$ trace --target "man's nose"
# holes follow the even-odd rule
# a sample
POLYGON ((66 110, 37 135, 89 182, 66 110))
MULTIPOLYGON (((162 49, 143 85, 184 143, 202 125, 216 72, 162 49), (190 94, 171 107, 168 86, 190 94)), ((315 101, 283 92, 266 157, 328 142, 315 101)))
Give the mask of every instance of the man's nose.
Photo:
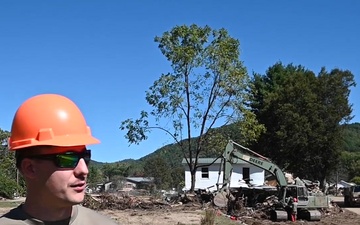
POLYGON ((89 173, 88 166, 85 162, 86 161, 82 158, 81 158, 78 163, 74 170, 75 173, 78 174, 83 174, 87 175, 89 173))

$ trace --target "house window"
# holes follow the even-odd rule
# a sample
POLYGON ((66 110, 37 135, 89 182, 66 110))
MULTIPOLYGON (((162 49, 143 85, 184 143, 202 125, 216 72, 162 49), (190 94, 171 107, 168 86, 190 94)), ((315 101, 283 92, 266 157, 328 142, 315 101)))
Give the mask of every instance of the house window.
POLYGON ((202 175, 201 173, 202 178, 209 178, 209 168, 207 167, 202 167, 201 169, 202 175))
POLYGON ((242 176, 243 174, 243 180, 247 183, 251 182, 250 181, 250 168, 246 167, 243 167, 242 176))

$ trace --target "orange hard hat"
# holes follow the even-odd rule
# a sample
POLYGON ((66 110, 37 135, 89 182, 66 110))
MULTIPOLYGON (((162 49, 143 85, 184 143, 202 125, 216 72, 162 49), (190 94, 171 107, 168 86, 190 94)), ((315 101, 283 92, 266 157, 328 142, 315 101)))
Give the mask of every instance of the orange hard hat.
POLYGON ((25 101, 18 109, 14 117, 11 130, 11 135, 9 139, 9 146, 10 150, 16 150, 28 147, 44 145, 55 146, 74 146, 94 144, 100 143, 100 141, 92 136, 90 128, 87 125, 84 116, 74 102, 63 96, 55 94, 41 94, 33 97, 25 101))

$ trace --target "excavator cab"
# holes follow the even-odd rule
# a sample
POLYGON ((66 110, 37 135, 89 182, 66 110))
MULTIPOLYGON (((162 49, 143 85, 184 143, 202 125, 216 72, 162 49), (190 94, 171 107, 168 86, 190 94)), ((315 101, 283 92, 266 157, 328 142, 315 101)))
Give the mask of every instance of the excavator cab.
MULTIPOLYGON (((286 188, 286 193, 285 198, 296 198, 298 201, 298 205, 299 207, 303 206, 307 206, 309 202, 309 194, 307 189, 305 186, 293 185, 288 185, 286 188)), ((288 199, 285 201, 288 202, 288 199)))

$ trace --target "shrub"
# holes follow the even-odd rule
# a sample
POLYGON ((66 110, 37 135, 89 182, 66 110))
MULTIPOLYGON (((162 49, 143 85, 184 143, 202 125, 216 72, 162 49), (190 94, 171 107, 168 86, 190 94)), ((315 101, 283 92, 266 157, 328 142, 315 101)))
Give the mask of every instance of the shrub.
POLYGON ((355 177, 351 179, 351 182, 356 183, 358 185, 360 185, 360 177, 359 176, 355 176, 355 177))
POLYGON ((0 176, 0 196, 11 199, 14 198, 14 194, 18 191, 18 187, 17 183, 13 180, 12 180, 5 176, 1 175, 0 176))
POLYGON ((201 219, 201 223, 199 224, 204 225, 214 225, 215 223, 215 217, 216 215, 214 210, 207 209, 205 212, 205 216, 201 219))

